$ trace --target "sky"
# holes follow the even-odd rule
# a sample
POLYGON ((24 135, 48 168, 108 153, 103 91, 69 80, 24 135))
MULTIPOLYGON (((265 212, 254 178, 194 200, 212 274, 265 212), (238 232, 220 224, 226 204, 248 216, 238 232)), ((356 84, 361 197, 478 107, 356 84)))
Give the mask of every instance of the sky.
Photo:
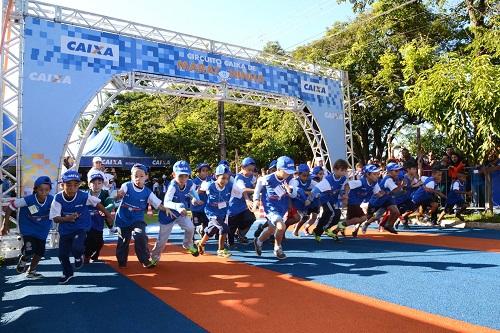
POLYGON ((45 2, 145 24, 189 34, 261 50, 267 41, 277 41, 289 52, 299 45, 305 44, 321 37, 329 26, 338 21, 344 21, 354 17, 349 4, 337 4, 337 0, 255 0, 251 1, 235 0, 213 0, 209 1, 195 0, 144 0, 135 2, 119 0, 41 0, 45 2))

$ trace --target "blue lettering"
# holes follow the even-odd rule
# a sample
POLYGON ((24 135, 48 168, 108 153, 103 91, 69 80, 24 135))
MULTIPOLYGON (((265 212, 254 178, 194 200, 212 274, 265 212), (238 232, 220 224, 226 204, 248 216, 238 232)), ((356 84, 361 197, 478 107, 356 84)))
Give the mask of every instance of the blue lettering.
POLYGON ((75 51, 77 51, 86 52, 86 51, 84 43, 79 43, 75 49, 75 51))
POLYGON ((105 56, 109 56, 113 57, 113 53, 111 48, 107 48, 104 53, 105 56))
POLYGON ((76 42, 72 41, 67 44, 67 48, 74 51, 75 49, 76 42))

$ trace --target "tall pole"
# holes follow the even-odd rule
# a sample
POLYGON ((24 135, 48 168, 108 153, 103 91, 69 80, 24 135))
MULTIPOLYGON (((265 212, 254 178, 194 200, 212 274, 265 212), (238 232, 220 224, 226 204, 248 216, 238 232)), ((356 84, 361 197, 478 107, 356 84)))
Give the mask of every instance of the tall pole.
POLYGON ((226 160, 227 158, 227 153, 225 136, 224 117, 224 102, 220 101, 218 101, 218 125, 219 145, 219 149, 220 159, 222 160, 226 160))

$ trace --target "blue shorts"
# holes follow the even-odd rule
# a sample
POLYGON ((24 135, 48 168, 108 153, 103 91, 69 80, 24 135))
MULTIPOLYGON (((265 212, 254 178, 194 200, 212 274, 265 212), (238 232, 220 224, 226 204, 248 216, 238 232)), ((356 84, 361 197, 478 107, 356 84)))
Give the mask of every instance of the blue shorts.
POLYGON ((276 227, 276 223, 279 221, 283 222, 285 221, 284 217, 284 213, 282 216, 280 213, 276 212, 270 212, 265 214, 269 224, 275 227, 276 227))
POLYGON ((222 235, 226 234, 227 235, 229 231, 229 228, 225 217, 219 217, 212 216, 208 217, 208 221, 209 219, 208 225, 205 229, 205 234, 206 234, 210 237, 212 237, 217 234, 222 235))

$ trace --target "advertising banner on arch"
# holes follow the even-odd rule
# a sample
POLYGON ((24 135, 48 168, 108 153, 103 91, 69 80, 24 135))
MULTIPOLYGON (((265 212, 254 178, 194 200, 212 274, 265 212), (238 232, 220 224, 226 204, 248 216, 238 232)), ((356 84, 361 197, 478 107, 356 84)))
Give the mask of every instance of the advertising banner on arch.
POLYGON ((29 190, 34 179, 42 174, 55 178, 65 143, 81 113, 92 99, 111 79, 114 75, 136 71, 213 83, 226 82, 229 86, 301 98, 314 115, 326 143, 331 159, 345 158, 343 97, 341 82, 279 67, 183 47, 73 26, 27 16, 25 27, 25 43, 23 83, 22 166, 22 182, 25 192, 29 190))

